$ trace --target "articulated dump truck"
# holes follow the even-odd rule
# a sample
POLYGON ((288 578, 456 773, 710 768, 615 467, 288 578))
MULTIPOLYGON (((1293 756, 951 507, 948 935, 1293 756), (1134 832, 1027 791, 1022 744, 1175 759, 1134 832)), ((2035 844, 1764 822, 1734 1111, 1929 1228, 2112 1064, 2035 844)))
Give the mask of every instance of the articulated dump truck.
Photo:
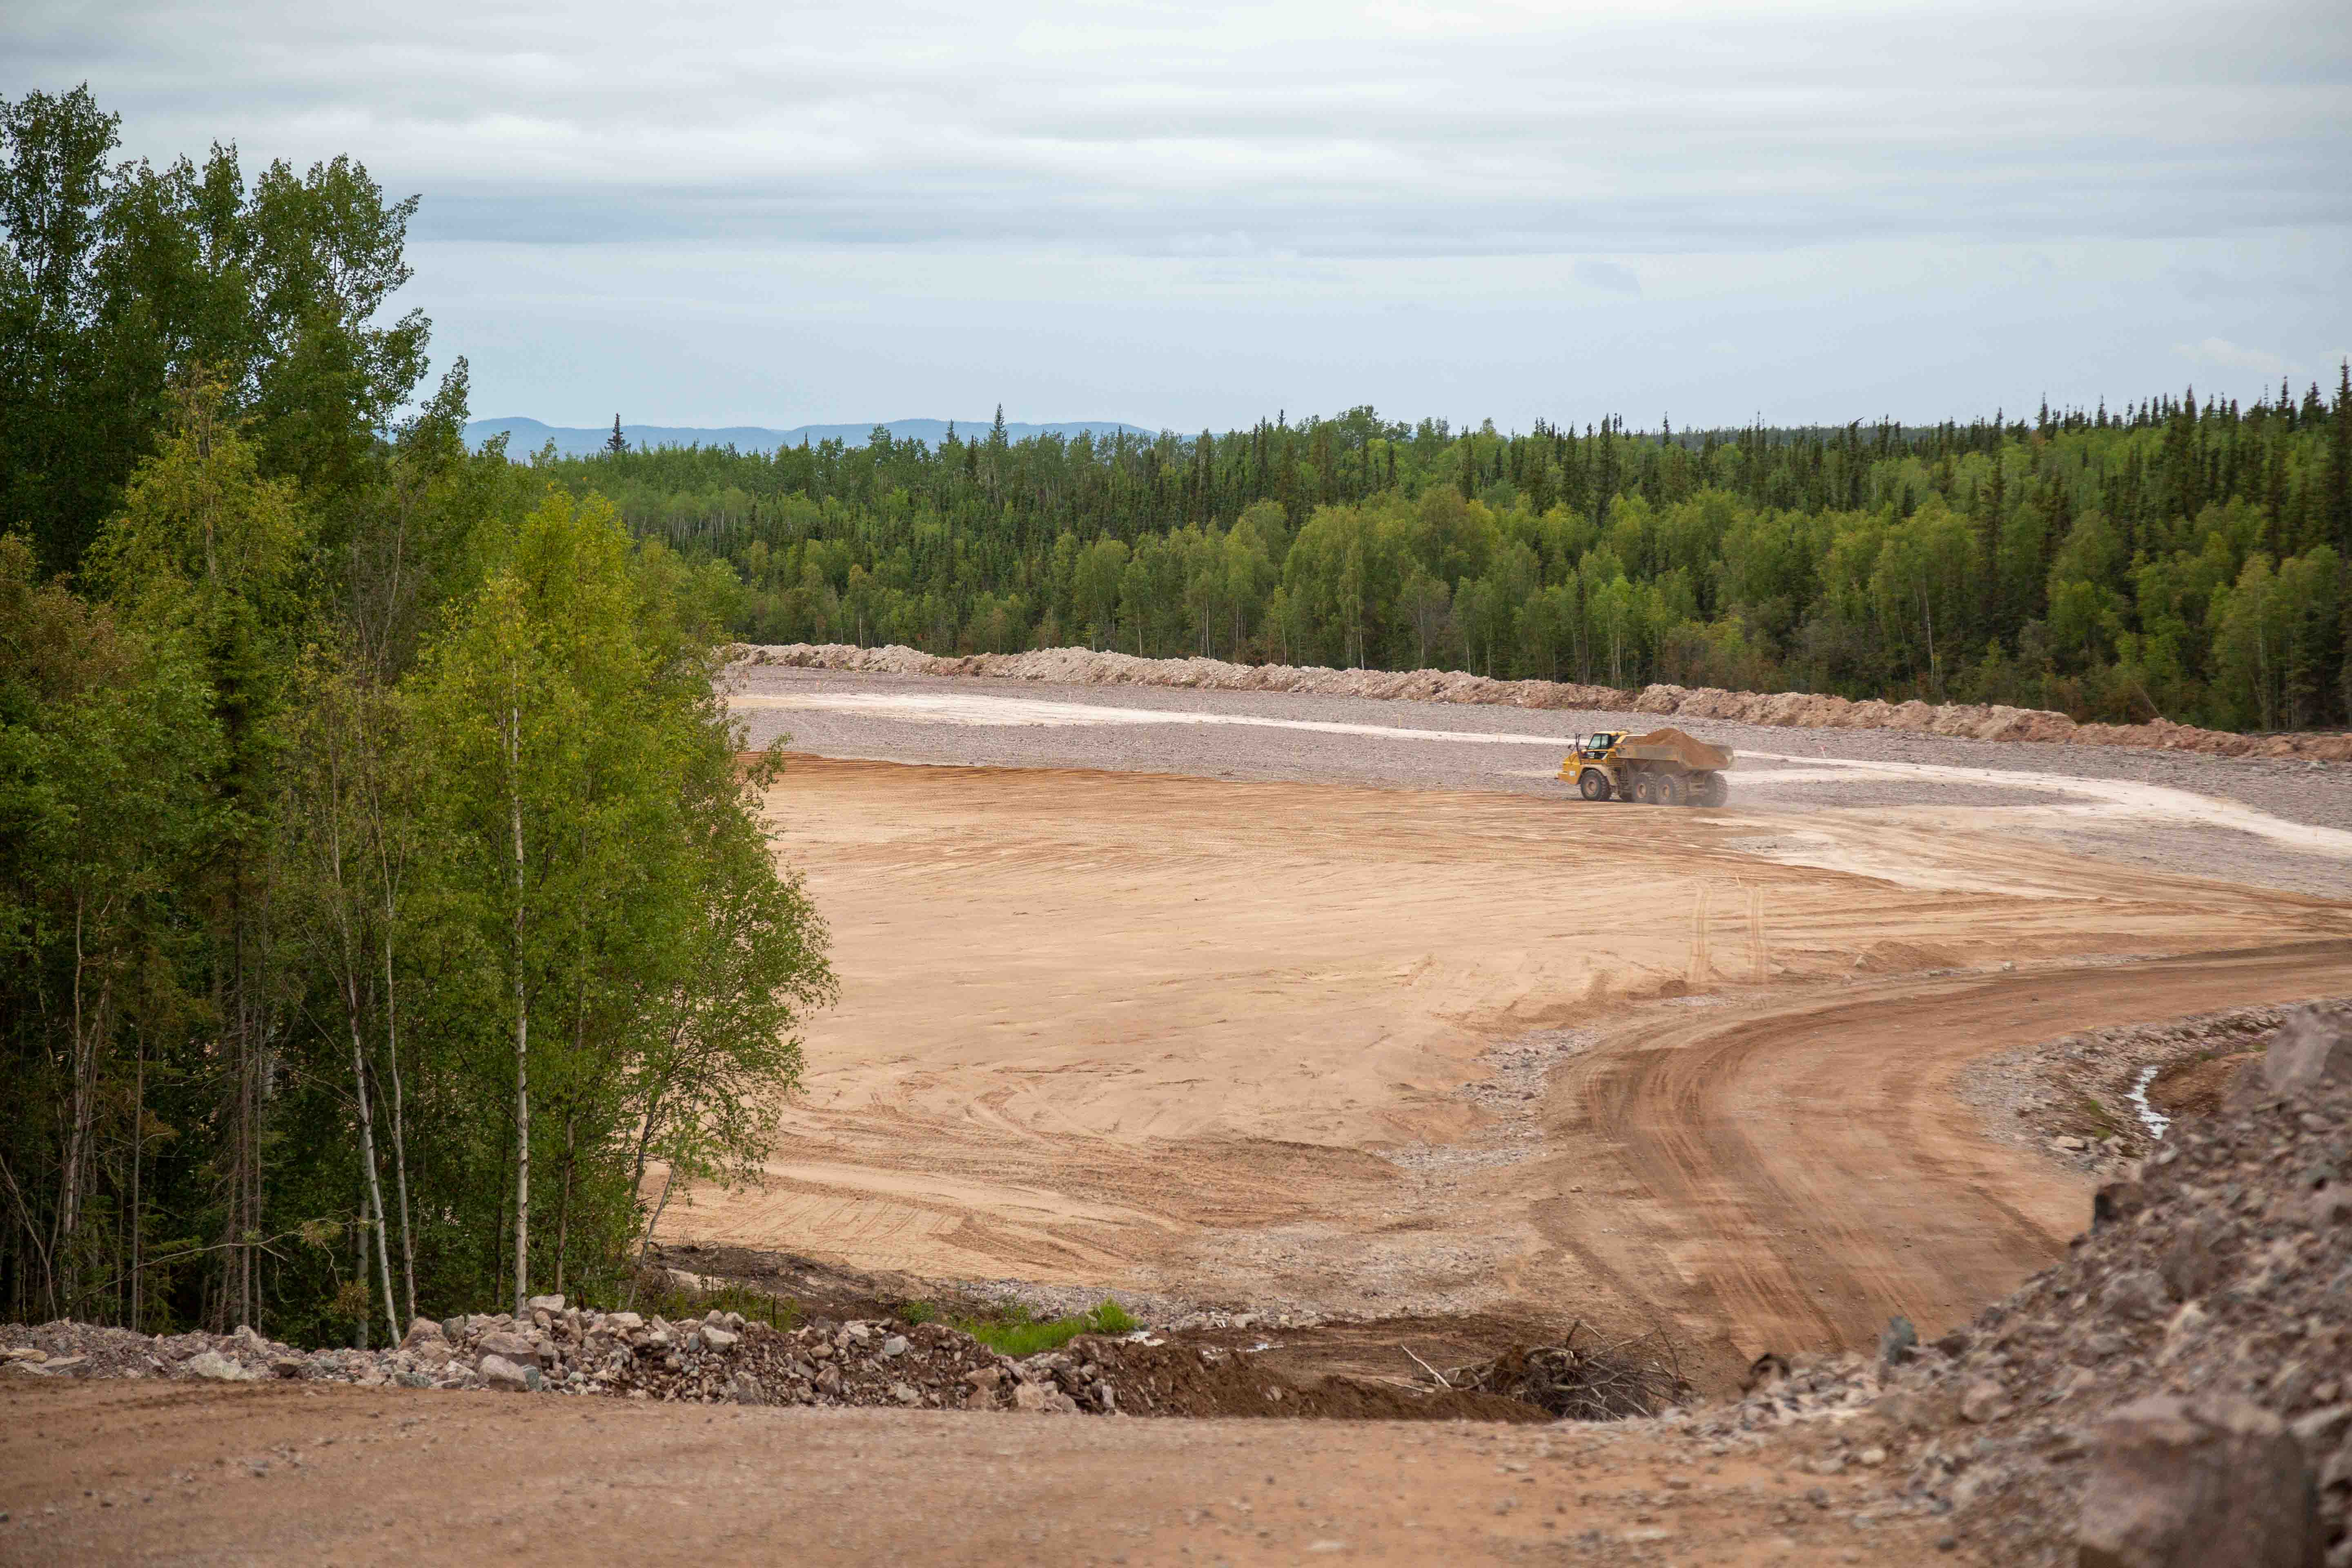
POLYGON ((1723 773, 1733 765, 1732 751, 1697 740, 1675 728, 1664 728, 1637 736, 1607 731, 1578 738, 1575 752, 1563 761, 1559 777, 1576 785, 1583 800, 1603 802, 1614 799, 1668 805, 1721 806, 1728 800, 1728 786, 1723 773))

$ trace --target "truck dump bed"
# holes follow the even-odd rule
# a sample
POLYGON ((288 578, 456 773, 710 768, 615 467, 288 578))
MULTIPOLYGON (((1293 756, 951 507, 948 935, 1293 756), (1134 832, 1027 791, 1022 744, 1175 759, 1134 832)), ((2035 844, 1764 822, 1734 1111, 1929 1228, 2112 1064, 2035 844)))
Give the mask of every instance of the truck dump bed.
POLYGON ((1692 772, 1719 772, 1732 766, 1732 751, 1695 739, 1675 728, 1664 728, 1638 736, 1626 737, 1617 747, 1618 755, 1630 761, 1681 766, 1692 772))

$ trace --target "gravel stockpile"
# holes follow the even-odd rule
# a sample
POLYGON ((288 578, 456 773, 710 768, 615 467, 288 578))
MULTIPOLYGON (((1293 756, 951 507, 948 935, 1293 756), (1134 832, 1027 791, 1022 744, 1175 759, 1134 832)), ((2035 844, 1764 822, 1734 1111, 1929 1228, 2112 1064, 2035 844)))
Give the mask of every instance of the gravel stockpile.
POLYGON ((878 648, 797 644, 747 647, 746 657, 757 663, 900 675, 987 677, 1060 684, 1303 693, 1362 699, 1633 713, 1745 722, 1782 728, 1890 730, 1998 742, 2030 742, 2177 751, 2224 756, 2265 756, 2352 761, 2352 734, 2303 734, 2255 738, 2157 721, 2142 725, 2078 724, 2063 713, 1996 705, 1898 703, 1799 693, 1761 694, 1655 684, 1636 690, 1543 680, 1499 681, 1465 672, 1426 669, 1404 672, 1281 666, 1242 666, 1203 658, 1153 659, 1066 647, 1019 654, 939 658, 895 644, 878 648))

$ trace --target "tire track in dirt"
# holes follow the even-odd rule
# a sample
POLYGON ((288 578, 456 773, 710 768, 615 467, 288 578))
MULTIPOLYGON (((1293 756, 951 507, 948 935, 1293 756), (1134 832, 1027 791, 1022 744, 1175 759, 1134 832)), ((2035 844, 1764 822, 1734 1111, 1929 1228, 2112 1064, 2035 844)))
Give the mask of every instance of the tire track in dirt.
MULTIPOLYGON (((1613 1146, 1647 1201, 1673 1218, 1677 1253, 1704 1258, 1695 1285, 1664 1279, 1653 1258, 1612 1269, 1680 1317, 1696 1338, 1727 1334, 1748 1351, 1868 1344, 1891 1312, 1906 1312, 1927 1332, 1965 1317, 2057 1257, 2085 1221, 2089 1181, 1990 1142, 1953 1094, 1955 1077, 1971 1060, 2011 1046, 2093 1026, 2154 1020, 2238 1003, 2294 1001, 2352 987, 2352 942, 2339 939, 2074 969, 1905 981, 1843 995, 1649 1028, 1640 1048, 1598 1051, 1558 1086, 1581 1105, 1585 1132, 1613 1146)), ((1554 1219, 1555 1241, 1592 1247, 1591 1232, 1570 1237, 1554 1219)))

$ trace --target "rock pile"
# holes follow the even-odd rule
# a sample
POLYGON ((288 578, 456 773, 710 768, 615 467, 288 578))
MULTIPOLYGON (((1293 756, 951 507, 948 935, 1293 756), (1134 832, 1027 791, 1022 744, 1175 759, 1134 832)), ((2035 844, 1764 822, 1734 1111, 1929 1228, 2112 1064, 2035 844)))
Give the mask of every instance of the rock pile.
POLYGON ((1014 1361, 944 1325, 862 1321, 780 1329, 726 1311, 676 1323, 627 1311, 603 1312, 569 1306, 560 1295, 533 1298, 525 1315, 481 1314, 415 1321, 395 1349, 302 1351, 241 1328, 233 1334, 155 1337, 72 1321, 0 1326, 0 1365, 16 1375, 156 1378, 236 1383, 284 1380, 738 1404, 881 1406, 1109 1413, 1117 1400, 1102 1368, 1085 1357, 1055 1352, 1014 1361))
POLYGON ((1006 655, 933 656, 898 645, 866 649, 846 645, 743 646, 738 657, 749 663, 897 675, 976 676, 1079 685, 1135 685, 1654 714, 1796 728, 1885 729, 1990 741, 2025 741, 2158 749, 2230 756, 2352 762, 2352 734, 2306 734, 2255 738, 2157 720, 2142 725, 2082 724, 2056 711, 1979 704, 1890 703, 1801 693, 1748 693, 1655 683, 1639 690, 1539 680, 1502 681, 1459 671, 1421 670, 1400 672, 1272 665, 1250 666, 1202 658, 1153 659, 1065 647, 1006 655))
MULTIPOLYGON (((1902 1507, 1952 1515, 1956 1533, 2003 1563, 2098 1563, 2135 1565, 2214 1560, 2180 1542, 2213 1540, 2248 1500, 2306 1523, 2276 1534, 2276 1552, 2322 1551, 2330 1568, 2352 1564, 2352 1035, 2340 1015, 2316 1010, 2287 1018, 2259 1070, 2242 1076, 2220 1113, 2179 1121, 2133 1177, 2101 1189, 2095 1224, 2065 1258, 1966 1326, 1880 1361, 1853 1356, 1798 1364, 1791 1376, 1693 1417, 1702 1432, 1726 1439, 1774 1427, 1814 1427, 1821 1467, 1893 1462, 1902 1507)), ((2233 1562, 2301 1565, 2304 1557, 2245 1555, 2233 1562)))

